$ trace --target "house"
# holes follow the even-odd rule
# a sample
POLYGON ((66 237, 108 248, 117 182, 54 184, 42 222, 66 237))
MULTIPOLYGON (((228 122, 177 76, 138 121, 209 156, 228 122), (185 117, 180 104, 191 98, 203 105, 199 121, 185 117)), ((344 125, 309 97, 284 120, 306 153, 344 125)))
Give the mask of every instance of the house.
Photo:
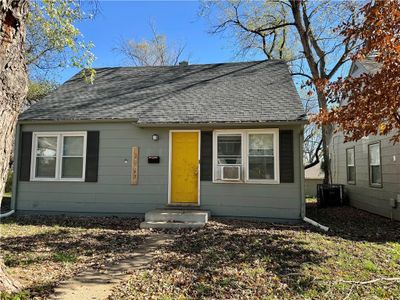
POLYGON ((322 184, 324 179, 324 173, 321 167, 320 163, 317 164, 307 169, 305 169, 305 197, 308 198, 316 198, 317 196, 317 184, 322 184))
MULTIPOLYGON (((390 141, 392 134, 385 136, 367 136, 356 142, 350 142, 344 143, 343 134, 339 132, 333 135, 330 142, 329 148, 331 164, 332 182, 345 185, 345 190, 351 205, 364 210, 400 221, 400 146, 390 141)), ((371 56, 362 61, 358 61, 354 62, 350 69, 350 76, 359 76, 364 73, 369 72, 375 72, 379 69, 379 65, 371 56)))
POLYGON ((15 176, 12 204, 17 213, 50 213, 126 215, 142 214, 153 209, 169 207, 198 207, 220 216, 258 217, 289 220, 301 219, 304 213, 302 149, 305 118, 303 108, 286 64, 281 61, 258 61, 253 62, 153 67, 124 67, 96 69, 95 84, 88 84, 77 74, 44 99, 30 108, 21 115, 17 128, 15 176))

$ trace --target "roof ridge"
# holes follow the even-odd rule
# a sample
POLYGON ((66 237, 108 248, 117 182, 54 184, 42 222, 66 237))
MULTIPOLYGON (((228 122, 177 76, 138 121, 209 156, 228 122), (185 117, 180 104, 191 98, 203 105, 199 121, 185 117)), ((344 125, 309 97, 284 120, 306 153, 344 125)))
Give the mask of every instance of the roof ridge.
MULTIPOLYGON (((232 62, 209 63, 191 64, 189 63, 188 65, 184 66, 185 68, 189 67, 198 66, 203 66, 222 65, 238 65, 243 64, 260 63, 264 63, 262 62, 269 63, 276 62, 285 63, 286 65, 286 61, 278 59, 270 59, 268 60, 254 60, 250 61, 232 62)), ((117 66, 101 67, 97 67, 93 68, 94 70, 115 69, 145 69, 166 68, 179 68, 183 66, 175 65, 165 65, 163 66, 117 66)))

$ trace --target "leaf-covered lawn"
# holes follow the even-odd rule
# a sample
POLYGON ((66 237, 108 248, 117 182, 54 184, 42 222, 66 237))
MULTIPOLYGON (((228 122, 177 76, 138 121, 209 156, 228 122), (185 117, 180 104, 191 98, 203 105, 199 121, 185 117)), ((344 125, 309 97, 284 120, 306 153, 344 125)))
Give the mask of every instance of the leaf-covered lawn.
POLYGON ((81 270, 90 267, 103 270, 105 265, 128 256, 144 240, 146 232, 139 229, 140 220, 135 218, 75 217, 25 216, 19 216, 2 220, 0 226, 1 239, 0 244, 1 254, 10 274, 23 284, 24 292, 30 298, 41 299, 47 297, 57 283, 72 276, 81 270))
POLYGON ((375 279, 400 277, 400 222, 395 222, 347 207, 341 208, 315 209, 308 210, 308 215, 333 228, 330 233, 323 233, 306 225, 276 225, 263 223, 221 219, 215 219, 203 229, 196 231, 185 231, 171 244, 160 250, 150 268, 143 270, 135 270, 129 280, 116 288, 110 299, 345 299, 400 299, 400 281, 389 281, 381 280, 370 283, 355 283, 375 279))

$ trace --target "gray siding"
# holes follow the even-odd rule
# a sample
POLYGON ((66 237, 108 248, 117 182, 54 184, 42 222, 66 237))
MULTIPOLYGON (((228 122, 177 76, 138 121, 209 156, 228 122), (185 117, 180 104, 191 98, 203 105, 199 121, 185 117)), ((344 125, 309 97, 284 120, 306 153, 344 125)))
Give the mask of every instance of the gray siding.
MULTIPOLYGON (((149 210, 166 206, 168 202, 168 148, 169 128, 140 128, 130 123, 91 123, 71 124, 48 124, 22 125, 22 131, 73 131, 100 130, 99 171, 98 182, 18 182, 16 196, 16 209, 20 212, 41 212, 95 214, 142 214, 149 210), (138 185, 130 185, 131 146, 139 146, 139 178, 138 185), (159 155, 161 159, 160 164, 147 164, 148 155, 159 155), (153 133, 160 135, 160 140, 156 142, 151 139, 153 133), (124 159, 128 159, 128 164, 124 163, 124 159)), ((302 202, 300 183, 300 151, 299 142, 301 126, 281 127, 294 130, 295 174, 295 182, 276 185, 248 184, 220 184, 209 182, 201 182, 200 199, 202 208, 210 210, 213 215, 236 216, 248 216, 287 219, 299 219, 302 202)))
POLYGON ((390 141, 390 135, 381 137, 377 136, 371 136, 364 138, 357 142, 343 143, 343 136, 337 133, 332 139, 330 146, 331 167, 333 183, 345 184, 351 205, 380 215, 400 220, 400 208, 392 209, 389 202, 390 197, 396 199, 400 193, 400 144, 393 145, 390 141), (371 187, 369 183, 368 156, 368 145, 380 141, 381 145, 382 180, 383 184, 381 188, 371 187), (346 149, 355 146, 356 183, 353 185, 347 183, 346 158, 346 149))

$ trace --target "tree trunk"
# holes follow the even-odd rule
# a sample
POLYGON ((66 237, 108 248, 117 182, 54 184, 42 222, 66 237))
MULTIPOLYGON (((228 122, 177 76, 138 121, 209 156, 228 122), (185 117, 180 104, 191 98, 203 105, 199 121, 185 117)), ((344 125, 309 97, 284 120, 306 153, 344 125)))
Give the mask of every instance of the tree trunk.
MULTIPOLYGON (((332 126, 330 125, 323 125, 321 129, 322 133, 322 146, 323 158, 323 162, 322 166, 324 171, 324 183, 326 184, 331 183, 331 172, 329 154, 329 149, 328 147, 332 132, 332 126)), ((326 109, 327 107, 327 101, 323 92, 321 91, 317 91, 317 95, 320 109, 326 109)))
POLYGON ((331 135, 331 128, 329 125, 325 125, 323 126, 322 127, 322 140, 323 160, 324 180, 325 185, 326 184, 331 183, 331 170, 330 165, 329 150, 328 146, 331 135))
POLYGON ((4 291, 8 293, 15 293, 19 291, 20 289, 20 283, 18 282, 14 279, 7 275, 3 261, 3 259, 1 259, 0 264, 0 291, 4 291))
POLYGON ((27 93, 27 73, 24 55, 25 27, 25 20, 27 12, 27 1, 0 0, 0 130, 0 199, 2 198, 9 167, 10 156, 12 152, 16 122, 27 93))
MULTIPOLYGON (((9 0, 0 0, 0 205, 3 195, 9 166, 10 156, 12 152, 16 122, 27 93, 27 74, 24 51, 25 33, 25 23, 28 7, 27 0, 21 0, 17 1, 9 0)), ((4 265, 1 258, 0 263, 0 291, 14 292, 18 290, 18 284, 6 274, 4 265)))

